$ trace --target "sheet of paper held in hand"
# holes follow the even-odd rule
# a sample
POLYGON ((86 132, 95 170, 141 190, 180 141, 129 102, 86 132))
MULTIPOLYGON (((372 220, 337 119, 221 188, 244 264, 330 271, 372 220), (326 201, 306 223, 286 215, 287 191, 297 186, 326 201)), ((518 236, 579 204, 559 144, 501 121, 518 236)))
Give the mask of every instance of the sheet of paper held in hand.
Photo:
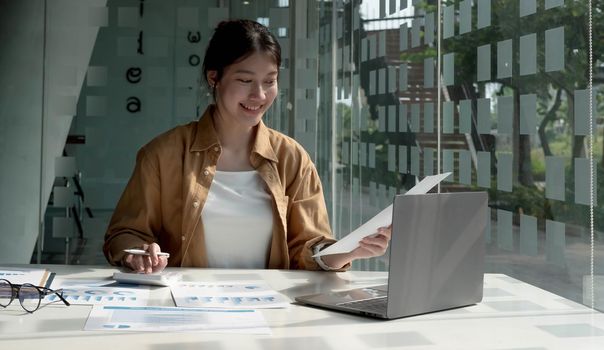
MULTIPOLYGON (((346 253, 351 251, 358 247, 358 242, 363 238, 376 233, 378 228, 390 225, 392 221, 392 212, 393 208, 391 204, 372 218, 352 232, 335 243, 316 254, 312 257, 316 257, 333 254, 346 253)), ((451 174, 451 172, 426 177, 404 194, 406 195, 412 195, 425 194, 431 189, 451 174)))
POLYGON ((180 307, 223 308, 239 309, 244 308, 248 309, 269 308, 282 308, 289 307, 291 301, 285 296, 272 289, 265 281, 223 281, 221 282, 182 282, 173 284, 170 287, 176 306, 180 307))

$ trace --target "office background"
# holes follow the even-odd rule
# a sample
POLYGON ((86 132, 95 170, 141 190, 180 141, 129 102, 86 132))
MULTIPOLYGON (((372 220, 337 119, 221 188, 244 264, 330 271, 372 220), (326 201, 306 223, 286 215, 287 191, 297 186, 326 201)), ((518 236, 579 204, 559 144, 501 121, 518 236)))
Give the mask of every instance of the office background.
MULTIPOLYGON (((504 273, 589 306, 604 310, 604 213, 602 209, 603 105, 604 1, 591 1, 593 11, 590 19, 588 0, 493 0, 429 1, 410 0, 336 1, 66 0, 0 0, 0 224, 0 263, 33 263, 105 264, 100 248, 106 224, 133 168, 137 149, 156 135, 176 125, 194 120, 211 100, 199 77, 203 55, 213 27, 224 18, 251 18, 268 26, 279 38, 283 52, 279 96, 265 119, 268 125, 296 138, 313 157, 322 180, 334 232, 339 238, 387 206, 395 193, 404 192, 419 178, 448 170, 454 174, 441 185, 440 191, 484 190, 490 192, 490 225, 487 235, 487 272, 504 273)), ((388 259, 384 257, 354 263, 355 270, 386 270, 388 259)))

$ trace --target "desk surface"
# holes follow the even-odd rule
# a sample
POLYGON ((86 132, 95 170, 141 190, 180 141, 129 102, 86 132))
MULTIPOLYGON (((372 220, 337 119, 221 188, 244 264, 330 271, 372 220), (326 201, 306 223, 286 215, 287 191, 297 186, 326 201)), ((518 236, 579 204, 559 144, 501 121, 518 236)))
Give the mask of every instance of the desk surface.
MULTIPOLYGON (((584 306, 504 275, 488 273, 485 277, 484 299, 482 303, 469 307, 389 321, 375 320, 347 314, 296 305, 286 309, 261 310, 272 331, 272 335, 231 334, 186 332, 144 333, 82 331, 91 306, 74 305, 67 307, 58 304, 45 307, 30 315, 17 311, 21 308, 17 303, 0 312, 0 349, 103 349, 120 348, 165 350, 170 349, 285 349, 290 350, 329 349, 479 349, 483 350, 604 349, 604 314, 592 311, 584 306)), ((180 269, 186 280, 215 281, 263 279, 273 288, 293 299, 297 296, 331 290, 340 290, 385 283, 388 277, 386 272, 352 272, 338 273, 273 270, 244 270, 180 269)), ((65 278, 107 278, 116 270, 108 267, 47 265, 48 269, 65 278)), ((174 306, 169 289, 158 287, 152 290, 150 305, 174 306)))

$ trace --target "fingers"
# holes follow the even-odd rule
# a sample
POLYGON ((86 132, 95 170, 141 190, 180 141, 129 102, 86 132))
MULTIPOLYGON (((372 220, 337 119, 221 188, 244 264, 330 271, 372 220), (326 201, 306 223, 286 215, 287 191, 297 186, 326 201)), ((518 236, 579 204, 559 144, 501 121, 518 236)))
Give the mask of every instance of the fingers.
POLYGON ((375 235, 368 236, 359 241, 359 253, 363 257, 374 257, 383 255, 387 250, 391 235, 391 227, 381 227, 375 235))
POLYGON ((148 246, 146 250, 150 253, 150 259, 153 267, 157 266, 159 262, 159 258, 156 254, 162 251, 161 250, 160 246, 156 243, 152 243, 152 244, 148 246))
POLYGON ((127 254, 124 258, 124 265, 131 268, 134 272, 141 273, 149 273, 162 271, 167 265, 167 258, 158 256, 157 253, 161 252, 161 249, 159 245, 155 243, 150 244, 143 244, 141 248, 146 251, 149 252, 149 256, 143 255, 139 255, 127 254))
POLYGON ((389 241, 391 237, 392 227, 392 225, 388 225, 390 226, 382 227, 378 228, 378 235, 381 235, 387 237, 389 241))
POLYGON ((381 256, 385 253, 388 247, 390 239, 391 239, 392 225, 380 227, 375 234, 365 237, 359 241, 359 246, 353 252, 355 258, 370 258, 374 257, 381 256))
POLYGON ((363 243, 369 245, 374 245, 379 247, 385 250, 388 246, 388 243, 390 239, 390 237, 385 235, 381 233, 375 236, 369 236, 362 239, 359 243, 363 243))
POLYGON ((153 267, 152 272, 155 273, 163 271, 167 265, 168 261, 168 260, 165 256, 162 256, 158 257, 158 263, 157 265, 153 267))
POLYGON ((359 246, 354 249, 352 253, 354 257, 353 259, 365 258, 369 258, 381 256, 385 253, 386 249, 384 247, 359 241, 359 246))
POLYGON ((150 267, 150 258, 147 256, 135 255, 131 254, 127 254, 127 255, 124 260, 124 265, 130 268, 135 272, 141 273, 146 272, 146 261, 150 267))
POLYGON ((148 256, 143 255, 139 255, 135 256, 134 260, 138 263, 138 267, 137 272, 151 273, 153 268, 153 255, 155 255, 156 260, 157 258, 156 253, 153 253, 149 250, 153 249, 153 245, 158 245, 153 242, 151 245, 147 244, 143 244, 142 249, 152 254, 148 256))
POLYGON ((368 257, 380 256, 384 254, 387 248, 387 247, 379 245, 366 243, 364 242, 359 242, 359 247, 371 253, 368 257))
POLYGON ((361 241, 359 244, 358 251, 359 257, 364 258, 368 258, 380 256, 384 254, 385 250, 385 249, 379 246, 371 244, 365 243, 361 241))

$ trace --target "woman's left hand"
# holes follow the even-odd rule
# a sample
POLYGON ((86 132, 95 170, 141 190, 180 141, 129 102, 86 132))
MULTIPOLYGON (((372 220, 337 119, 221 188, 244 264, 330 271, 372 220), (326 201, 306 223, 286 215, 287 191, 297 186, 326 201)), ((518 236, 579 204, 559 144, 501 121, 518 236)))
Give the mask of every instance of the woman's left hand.
POLYGON ((368 236, 359 241, 359 246, 351 252, 354 258, 354 259, 363 258, 370 258, 379 256, 383 255, 386 251, 388 247, 391 236, 391 229, 392 225, 385 227, 380 227, 376 234, 368 236))

